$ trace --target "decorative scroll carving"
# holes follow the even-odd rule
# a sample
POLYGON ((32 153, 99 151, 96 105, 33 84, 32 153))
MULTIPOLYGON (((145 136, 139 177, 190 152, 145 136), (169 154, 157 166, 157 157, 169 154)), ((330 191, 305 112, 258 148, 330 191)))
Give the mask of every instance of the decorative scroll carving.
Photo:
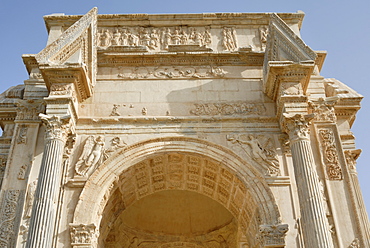
POLYGON ((130 47, 134 47, 145 49, 142 51, 153 50, 167 50, 171 49, 171 46, 185 46, 194 45, 200 47, 210 46, 212 41, 211 38, 210 27, 197 28, 193 27, 185 27, 165 27, 161 28, 153 27, 148 27, 128 28, 130 27, 108 28, 100 29, 97 35, 98 46, 102 48, 120 46, 128 51, 130 47))
POLYGON ((223 27, 222 34, 222 45, 225 51, 236 51, 238 47, 237 40, 236 31, 234 27, 230 28, 231 27, 223 27))
POLYGON ((309 122, 313 117, 313 115, 293 114, 286 114, 285 112, 284 117, 285 117, 283 125, 285 129, 285 130, 288 134, 290 139, 290 141, 302 140, 303 139, 308 140, 309 138, 309 122))
POLYGON ((117 75, 118 78, 131 79, 148 79, 152 78, 163 79, 181 79, 185 78, 188 79, 211 78, 222 78, 228 73, 220 67, 209 66, 191 67, 183 67, 173 66, 171 67, 147 68, 137 68, 139 67, 131 68, 126 68, 122 69, 122 72, 117 75))
POLYGON ((67 138, 71 130, 70 129, 69 120, 70 122, 70 116, 65 116, 61 117, 57 116, 50 116, 42 114, 39 115, 44 124, 46 128, 45 139, 48 140, 55 139, 59 139, 63 141, 64 142, 67 138))
POLYGON ((41 100, 18 100, 17 105, 17 113, 16 120, 28 120, 32 121, 39 120, 39 114, 44 112, 45 108, 45 103, 41 100))
POLYGON ((260 115, 265 113, 265 108, 264 104, 260 103, 242 102, 231 102, 229 103, 197 103, 193 105, 195 105, 195 109, 190 110, 190 113, 196 115, 252 115, 260 115))
POLYGON ((26 144, 27 138, 27 132, 28 128, 27 126, 22 124, 22 125, 19 126, 17 140, 16 138, 17 144, 26 144))
POLYGON ((283 224, 279 225, 261 225, 259 231, 259 236, 258 238, 264 247, 285 247, 286 243, 285 242, 285 238, 287 231, 288 233, 289 228, 287 224, 283 224))
POLYGON ((309 101, 309 105, 313 110, 314 115, 315 114, 314 120, 317 121, 336 121, 336 117, 334 109, 334 104, 336 103, 337 99, 333 100, 324 100, 323 98, 319 98, 318 101, 309 101))
POLYGON ((360 248, 361 246, 360 247, 360 242, 358 238, 355 238, 351 243, 348 248, 360 248))
POLYGON ((258 139, 255 135, 248 135, 248 139, 242 137, 238 137, 228 136, 226 137, 228 141, 239 144, 248 155, 248 156, 254 160, 258 163, 262 163, 267 165, 267 174, 271 176, 276 176, 280 175, 279 161, 278 160, 276 150, 271 139, 261 135, 260 135, 258 139), (245 147, 249 147, 246 151, 245 147), (263 142, 259 141, 263 139, 263 142))
MULTIPOLYGON (((82 245, 92 245, 96 240, 95 230, 96 228, 94 224, 88 224, 90 225, 84 224, 70 224, 71 243, 72 247, 79 247, 82 245)), ((83 246, 86 247, 93 247, 91 246, 83 246)))
POLYGON ((318 131, 323 148, 323 152, 324 162, 325 163, 327 176, 329 180, 341 180, 343 179, 342 170, 339 162, 337 149, 336 145, 335 138, 333 131, 329 129, 319 129, 318 131))
POLYGON ((14 236, 14 222, 16 217, 16 213, 20 191, 21 190, 8 190, 4 192, 3 199, 1 204, 0 213, 0 247, 10 247, 14 236))
POLYGON ((355 150, 345 150, 344 152, 347 164, 348 167, 350 172, 356 173, 356 167, 357 163, 356 161, 360 155, 361 153, 361 149, 357 149, 355 150))
POLYGON ((24 224, 21 225, 20 228, 19 234, 22 235, 22 243, 24 243, 27 241, 27 237, 29 229, 30 220, 34 198, 35 193, 37 185, 37 180, 34 180, 33 182, 28 185, 28 188, 25 203, 24 211, 23 216, 24 224))
POLYGON ((89 136, 86 140, 83 149, 82 153, 75 167, 75 173, 80 176, 85 177, 86 177, 88 173, 90 170, 94 170, 103 160, 104 145, 105 145, 103 136, 97 136, 96 138, 93 136, 89 136))

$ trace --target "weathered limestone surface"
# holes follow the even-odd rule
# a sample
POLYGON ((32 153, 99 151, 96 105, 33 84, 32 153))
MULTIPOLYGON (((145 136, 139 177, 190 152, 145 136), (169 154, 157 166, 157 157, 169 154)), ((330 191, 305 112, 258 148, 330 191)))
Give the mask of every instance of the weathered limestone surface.
POLYGON ((95 7, 84 16, 52 15, 44 17, 49 33, 47 45, 40 53, 24 55, 23 59, 30 76, 22 85, 15 86, 0 95, 0 123, 3 133, 0 139, 0 247, 51 248, 135 248, 197 248, 370 247, 370 227, 357 177, 356 160, 362 151, 356 148, 351 128, 363 97, 337 80, 324 78, 319 74, 327 53, 314 51, 302 41, 299 35, 304 13, 239 13, 98 15, 95 7))

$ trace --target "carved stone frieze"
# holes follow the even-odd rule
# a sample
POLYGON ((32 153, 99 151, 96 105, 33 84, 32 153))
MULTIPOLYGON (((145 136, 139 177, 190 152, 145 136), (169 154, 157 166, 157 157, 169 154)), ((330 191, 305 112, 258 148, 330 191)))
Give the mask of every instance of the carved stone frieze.
POLYGON ((236 29, 233 27, 223 27, 222 34, 222 45, 224 50, 229 51, 236 51, 238 48, 238 44, 237 40, 236 29))
POLYGON ((45 104, 43 100, 18 100, 17 105, 17 115, 16 120, 38 121, 40 120, 39 118, 39 114, 44 112, 45 108, 45 104))
POLYGON ((196 103, 194 109, 190 110, 191 114, 199 116, 204 115, 261 115, 265 113, 266 109, 263 103, 243 102, 230 102, 226 103, 222 102, 218 102, 216 103, 196 103))
POLYGON ((93 247, 90 245, 93 245, 96 241, 96 226, 93 224, 70 224, 71 244, 73 248, 78 247, 93 247))
POLYGON ((251 135, 251 134, 246 137, 240 136, 238 137, 230 135, 226 136, 227 140, 234 144, 238 144, 248 155, 251 158, 260 164, 266 164, 267 168, 266 174, 270 176, 280 176, 280 168, 275 145, 274 147, 272 139, 264 135, 251 135))
POLYGON ((55 83, 50 86, 50 96, 71 96, 73 92, 73 84, 71 83, 55 83))
POLYGON ((288 225, 286 224, 282 224, 278 225, 261 225, 259 231, 259 236, 258 238, 261 243, 264 247, 285 247, 286 243, 285 242, 285 237, 289 229, 288 225))
POLYGON ((331 100, 325 100, 324 98, 320 98, 316 101, 309 101, 309 104, 315 116, 313 121, 329 121, 333 122, 336 121, 336 117, 334 107, 335 102, 336 104, 337 99, 331 100))
POLYGON ((67 139, 68 135, 71 131, 70 116, 59 117, 54 115, 55 116, 50 116, 42 114, 39 115, 45 126, 46 127, 45 138, 46 140, 59 139, 63 141, 64 143, 66 139, 67 139))
POLYGON ((100 48, 105 48, 113 46, 120 47, 125 51, 134 51, 130 48, 140 48, 144 51, 152 51, 171 50, 171 48, 175 46, 179 47, 181 46, 185 47, 192 45, 199 47, 203 47, 210 46, 212 42, 210 30, 210 27, 187 27, 183 26, 169 27, 136 27, 138 28, 130 27, 123 27, 109 28, 104 28, 100 29, 97 35, 97 43, 100 48))
POLYGON ((188 79, 211 78, 223 78, 227 73, 223 68, 219 67, 212 66, 192 67, 186 67, 172 66, 170 67, 146 68, 137 68, 139 67, 131 68, 121 68, 122 72, 117 75, 118 78, 129 79, 188 79))
POLYGON ((318 130, 318 132, 323 150, 324 163, 326 167, 326 173, 329 180, 342 180, 343 178, 342 170, 339 162, 338 153, 336 145, 336 141, 335 136, 333 130, 327 128, 323 128, 318 130))
POLYGON ((4 192, 3 199, 1 203, 0 214, 0 247, 13 247, 12 240, 13 242, 14 236, 14 223, 16 216, 18 201, 20 193, 20 190, 7 190, 5 191, 4 192))

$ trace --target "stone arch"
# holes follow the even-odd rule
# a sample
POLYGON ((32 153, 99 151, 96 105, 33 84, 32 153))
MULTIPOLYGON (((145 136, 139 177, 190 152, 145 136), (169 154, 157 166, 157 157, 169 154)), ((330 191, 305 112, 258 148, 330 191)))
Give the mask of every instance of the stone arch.
POLYGON ((256 237, 261 226, 270 225, 274 226, 280 224, 280 214, 273 195, 264 178, 258 171, 234 153, 228 149, 210 142, 193 138, 179 137, 168 137, 148 140, 126 147, 114 154, 99 167, 88 179, 81 193, 75 212, 72 226, 87 224, 93 224, 97 227, 100 226, 103 212, 112 193, 116 190, 131 185, 131 190, 121 190, 124 196, 125 207, 156 191, 173 189, 193 191, 211 198, 224 206, 237 220, 243 232, 253 232, 252 239, 256 237), (174 165, 179 164, 182 168, 174 174, 176 179, 170 179, 169 164, 174 165), (185 157, 187 163, 182 162, 185 157), (149 171, 156 171, 156 175, 149 171), (139 180, 146 181, 140 184, 139 180), (139 176, 140 171, 144 172, 139 176), (157 176, 157 180, 152 176, 157 176))

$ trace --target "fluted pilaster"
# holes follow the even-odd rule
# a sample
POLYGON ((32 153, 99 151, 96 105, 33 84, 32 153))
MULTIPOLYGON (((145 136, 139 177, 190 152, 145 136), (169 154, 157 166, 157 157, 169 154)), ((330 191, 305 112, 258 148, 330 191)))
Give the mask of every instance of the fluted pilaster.
POLYGON ((302 229, 304 242, 306 248, 329 248, 334 247, 329 228, 328 221, 326 217, 324 204, 322 199, 319 180, 315 167, 314 160, 309 137, 308 121, 314 116, 300 114, 290 115, 285 114, 285 127, 290 139, 290 143, 295 175, 297 186, 300 205, 302 229))
POLYGON ((40 115, 46 127, 45 144, 43 156, 39 174, 34 203, 31 216, 30 225, 26 248, 48 248, 52 247, 52 242, 55 225, 56 212, 57 208, 57 199, 59 191, 61 176, 63 153, 64 148, 68 131, 69 116, 62 118, 55 116, 40 115))

